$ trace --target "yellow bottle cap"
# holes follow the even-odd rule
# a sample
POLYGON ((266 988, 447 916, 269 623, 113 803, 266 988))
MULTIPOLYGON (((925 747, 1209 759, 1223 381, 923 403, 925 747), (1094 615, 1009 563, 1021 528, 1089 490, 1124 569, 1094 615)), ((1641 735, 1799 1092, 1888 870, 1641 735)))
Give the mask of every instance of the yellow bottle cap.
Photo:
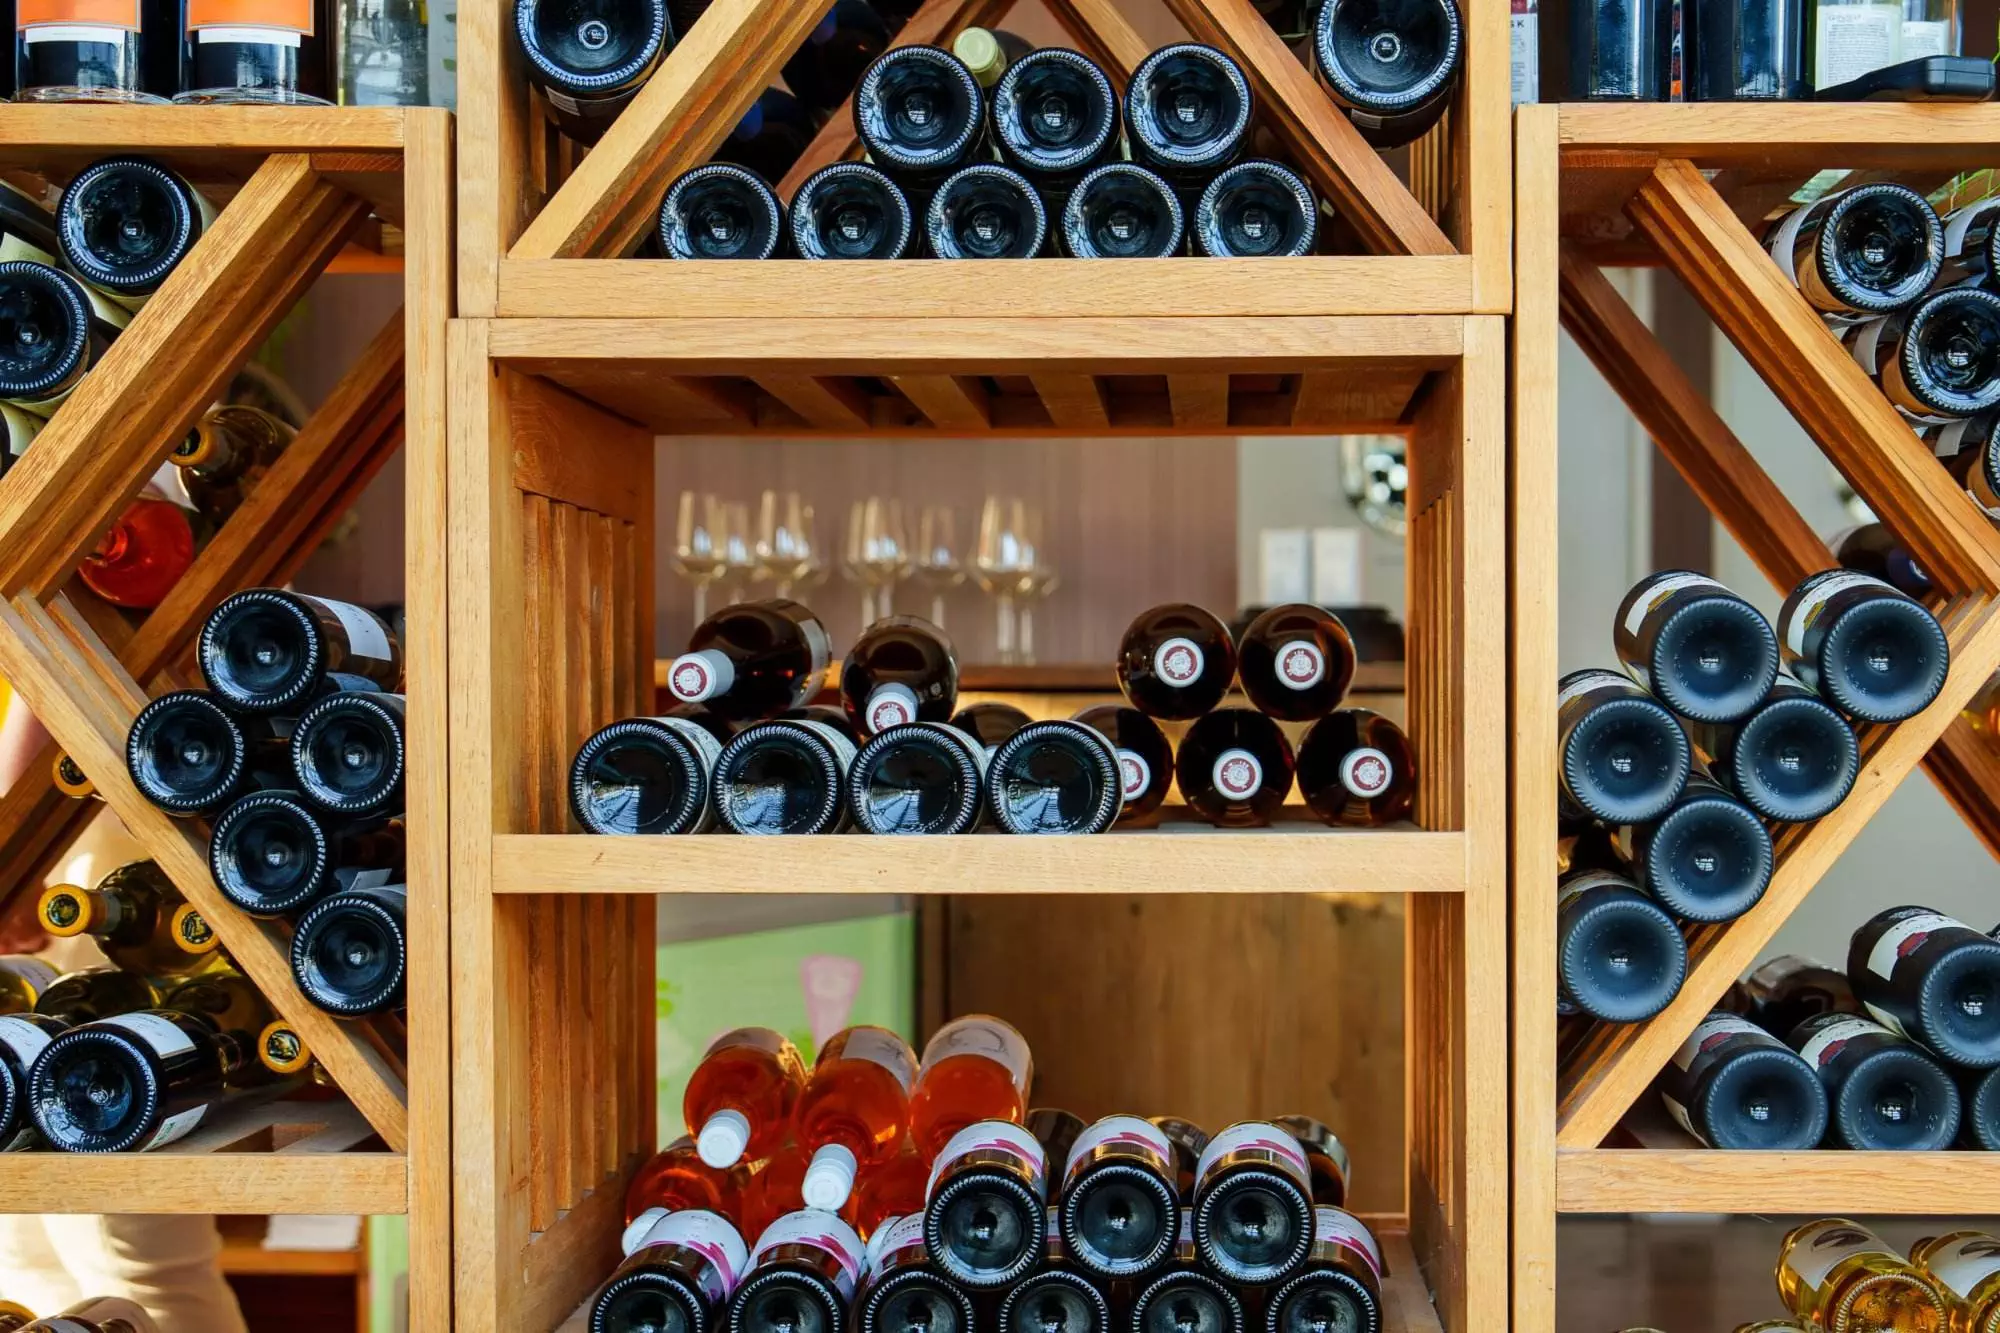
POLYGON ((60 884, 46 889, 38 902, 38 917, 42 926, 49 934, 58 938, 68 938, 86 934, 98 915, 95 899, 87 891, 76 885, 60 884))
POLYGON ((176 945, 185 953, 199 955, 211 953, 219 947, 219 940, 212 928, 194 907, 184 904, 175 909, 171 924, 171 935, 176 945))
POLYGON ((178 467, 194 467, 203 465, 212 459, 216 452, 216 436, 208 420, 205 416, 191 428, 181 442, 169 456, 169 461, 178 467))
POLYGON ((260 1034, 258 1042, 259 1059, 268 1069, 280 1074, 290 1074, 304 1071, 312 1060, 311 1052, 297 1032, 285 1020, 277 1020, 266 1026, 260 1034))
POLYGON ((59 754, 52 767, 53 783, 59 792, 74 799, 86 799, 97 793, 94 784, 68 754, 59 754))

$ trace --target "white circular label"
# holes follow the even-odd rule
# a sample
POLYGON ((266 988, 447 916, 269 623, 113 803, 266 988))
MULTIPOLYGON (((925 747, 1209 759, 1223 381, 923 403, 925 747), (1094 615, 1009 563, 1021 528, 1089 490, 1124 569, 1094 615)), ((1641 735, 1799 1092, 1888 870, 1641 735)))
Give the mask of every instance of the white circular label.
POLYGON ((687 656, 674 663, 670 676, 670 688, 675 697, 686 702, 700 702, 710 697, 712 690, 712 676, 706 663, 698 657, 687 656))
POLYGON ((1186 687, 1198 680, 1204 669, 1205 657, 1199 645, 1184 636, 1166 640, 1157 648, 1153 657, 1153 671, 1160 679, 1174 687, 1186 687))
POLYGON ((866 721, 870 731, 879 732, 893 726, 909 724, 917 720, 918 699, 914 691, 901 684, 885 684, 872 692, 866 706, 866 721))
POLYGON ((1212 772, 1213 783, 1221 794, 1230 800, 1246 800, 1260 788, 1263 776, 1261 764, 1255 755, 1241 748, 1233 748, 1222 753, 1215 762, 1212 772))
POLYGON ((1351 752, 1341 760, 1339 774, 1342 784, 1353 796, 1365 800, 1379 796, 1389 789, 1394 775, 1393 763, 1385 753, 1373 747, 1361 747, 1351 752))
POLYGON ((1120 774, 1122 800, 1128 803, 1141 798, 1150 786, 1151 776, 1150 766, 1142 756, 1130 749, 1118 749, 1117 756, 1120 774))
POLYGON ((1277 677, 1282 684, 1294 690, 1304 690, 1320 684, 1326 674, 1326 658, 1316 643, 1310 640, 1297 640, 1283 644, 1278 651, 1275 664, 1277 677))

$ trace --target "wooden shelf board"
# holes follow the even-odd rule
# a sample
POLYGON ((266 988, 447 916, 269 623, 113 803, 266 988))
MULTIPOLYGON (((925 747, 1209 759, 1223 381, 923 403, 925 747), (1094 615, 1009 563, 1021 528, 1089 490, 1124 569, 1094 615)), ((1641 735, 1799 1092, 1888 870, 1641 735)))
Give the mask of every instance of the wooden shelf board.
POLYGON ((72 150, 144 149, 169 153, 179 150, 208 153, 266 154, 276 152, 401 152, 405 142, 405 126, 409 116, 439 114, 428 109, 359 107, 167 106, 123 106, 103 104, 0 103, 0 155, 11 161, 72 150))
POLYGON ((1216 830, 1190 821, 1087 838, 1013 837, 990 833, 944 838, 821 837, 749 838, 723 835, 671 838, 570 835, 500 835, 494 839, 494 892, 504 894, 729 892, 920 893, 1154 893, 1239 892, 1457 893, 1466 890, 1466 841, 1463 833, 1396 829, 1346 832, 1299 820, 1260 830, 1216 830))
MULTIPOLYGON (((970 662, 959 665, 959 693, 1118 693, 1115 668, 1106 663, 1055 663, 1031 665, 1013 665, 970 662)), ((1358 663, 1350 694, 1403 692, 1405 669, 1402 661, 1369 661, 1358 663)), ((672 658, 655 658, 652 678, 656 689, 665 690, 672 658)), ((829 666, 824 692, 838 692, 840 664, 829 666)), ((1242 702, 1241 692, 1232 692, 1231 699, 1242 702)), ((838 703, 837 697, 827 697, 825 702, 838 703)))
POLYGON ((408 1210, 407 1160, 400 1154, 377 1152, 323 1154, 265 1153, 181 1154, 168 1149, 153 1153, 94 1155, 30 1152, 0 1154, 0 1197, 10 1211, 28 1213, 117 1213, 141 1207, 148 1213, 354 1214, 401 1214, 408 1210))
POLYGON ((1963 1152, 1909 1153, 1826 1150, 1799 1152, 1732 1152, 1696 1148, 1678 1149, 1564 1149, 1556 1155, 1556 1197, 1558 1213, 1676 1213, 1942 1215, 1991 1213, 2000 1197, 2000 1153, 1963 1152))
POLYGON ((225 1234, 217 1267, 227 1276, 338 1277, 352 1277, 367 1270, 366 1258, 361 1250, 277 1250, 265 1248, 258 1236, 245 1237, 225 1234))

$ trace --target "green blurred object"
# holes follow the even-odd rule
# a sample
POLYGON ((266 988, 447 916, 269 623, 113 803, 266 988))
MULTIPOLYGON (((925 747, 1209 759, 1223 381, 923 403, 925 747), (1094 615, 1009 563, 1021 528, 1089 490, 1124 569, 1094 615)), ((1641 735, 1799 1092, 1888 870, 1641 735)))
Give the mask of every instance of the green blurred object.
POLYGON ((369 1292, 369 1327, 372 1333, 400 1333, 408 1328, 406 1281, 409 1266, 407 1218, 403 1216, 379 1216, 370 1218, 365 1232, 370 1279, 369 1292))

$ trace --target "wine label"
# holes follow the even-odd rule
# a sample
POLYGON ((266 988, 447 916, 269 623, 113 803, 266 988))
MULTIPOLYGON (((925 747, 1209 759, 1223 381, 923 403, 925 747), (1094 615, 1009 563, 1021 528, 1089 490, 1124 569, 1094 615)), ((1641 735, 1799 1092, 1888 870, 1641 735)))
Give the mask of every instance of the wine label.
POLYGON ((1234 801, 1246 801, 1255 794, 1262 785, 1263 773, 1261 763, 1253 753, 1243 748, 1230 748, 1219 755, 1212 768, 1211 779, 1216 790, 1227 799, 1234 801))
POLYGON ((1129 1146, 1153 1154, 1164 1168, 1169 1168, 1174 1159, 1172 1145, 1163 1132, 1144 1118, 1122 1114, 1103 1117, 1082 1131, 1073 1143, 1065 1169, 1066 1180, 1076 1172, 1092 1152, 1108 1145, 1129 1146))
POLYGON ((1360 1220, 1341 1208, 1318 1204, 1314 1209, 1314 1225, 1315 1239, 1320 1242, 1338 1244, 1358 1254, 1365 1260, 1379 1282, 1384 1274, 1384 1265, 1376 1239, 1360 1220))
POLYGON ((817 735, 825 741, 834 759, 837 772, 843 779, 851 767, 858 752, 853 743, 838 729, 828 724, 806 719, 786 719, 794 724, 817 735))
POLYGON ((1884 351, 1883 340, 1889 329, 1890 316, 1870 319, 1852 327, 1845 336, 1852 359, 1873 379, 1882 365, 1881 359, 1884 351))
POLYGON ((901 1085, 906 1095, 912 1088, 917 1071, 914 1058, 909 1046, 900 1036, 884 1028, 872 1026, 859 1026, 848 1029, 839 1058, 867 1061, 887 1070, 901 1085))
POLYGON ((1686 1074, 1700 1055, 1719 1046, 1734 1036, 1747 1035, 1770 1041, 1770 1037, 1753 1023, 1737 1015, 1717 1013, 1711 1015, 1693 1032, 1672 1057, 1672 1063, 1686 1074))
POLYGON ((243 41, 297 46, 301 37, 315 36, 313 0, 186 0, 186 28, 201 41, 243 41))
POLYGON ((1637 886, 1626 877, 1609 870, 1593 870, 1571 876, 1558 887, 1556 906, 1558 914, 1571 902, 1584 893, 1596 888, 1610 886, 1637 891, 1637 886))
POLYGON ((1888 927, 1871 948, 1867 961, 1867 969, 1885 981, 1892 981, 1896 965, 1900 960, 1922 948, 1932 933, 1945 928, 1965 928, 1960 921, 1939 913, 1924 911, 1905 917, 1888 927))
POLYGON ((1379 749, 1364 746, 1352 751, 1341 759, 1338 776, 1344 788, 1352 795, 1361 800, 1371 800, 1388 791, 1393 781, 1394 767, 1388 755, 1379 749))
POLYGON ((1165 641, 1154 650, 1152 665, 1153 673, 1168 686, 1183 688, 1196 682, 1203 673, 1205 662, 1203 650, 1192 639, 1177 637, 1165 641))
POLYGON ((1150 786, 1152 774, 1151 767, 1143 756, 1134 751, 1120 748, 1115 751, 1119 768, 1122 800, 1127 804, 1142 798, 1150 786))
POLYGON ((908 724, 918 719, 919 700, 917 694, 906 685, 891 682, 881 685, 871 692, 864 709, 864 719, 870 732, 879 732, 891 726, 908 724))
POLYGON ((24 1072, 29 1069, 52 1040, 51 1036, 35 1024, 13 1017, 0 1018, 0 1043, 24 1072))
POLYGON ((725 654, 713 648, 684 654, 674 660, 669 671, 669 690, 681 702, 697 703, 727 692, 735 680, 735 663, 725 654))
POLYGON ((924 1246, 925 1217, 921 1212, 886 1220, 878 1227, 867 1243, 865 1274, 871 1279, 887 1257, 904 1249, 924 1246))
POLYGON ((302 599, 319 607, 339 624, 347 637, 350 654, 387 662, 392 661, 391 640, 382 622, 365 609, 342 602, 301 595, 302 599))
POLYGON ((1799 1054, 1817 1069, 1822 1070, 1837 1057, 1849 1042, 1861 1036, 1886 1033, 1886 1028, 1859 1016, 1845 1015, 1830 1020, 1817 1027, 1813 1034, 1799 1049, 1799 1054))
POLYGON ((2000 1238, 1984 1234, 1966 1234, 1928 1255, 1921 1265, 1931 1277, 1962 1300, 1970 1300, 1977 1286, 2000 1271, 2000 1238))
POLYGON ((1683 571, 1657 575, 1647 581, 1645 594, 1635 598, 1625 617, 1623 630, 1630 635, 1637 635, 1646 617, 1663 605, 1677 593, 1692 588, 1708 588, 1727 595, 1729 589, 1711 578, 1696 573, 1683 571))
POLYGON ((1570 673, 1560 685, 1556 701, 1558 711, 1568 703, 1595 690, 1615 686, 1621 693, 1628 692, 1632 683, 1629 678, 1621 673, 1601 668, 1587 668, 1570 673))
POLYGON ((60 975, 57 969, 41 959, 30 955, 16 955, 0 956, 0 971, 14 976, 26 984, 37 997, 52 984, 60 975))
POLYGON ((1275 661, 1275 673, 1279 683, 1293 690, 1302 691, 1316 686, 1325 678, 1327 670, 1326 657, 1316 642, 1308 639, 1288 641, 1278 649, 1275 661))
POLYGON ((1795 591, 1780 614, 1779 636, 1789 653, 1798 657, 1804 657, 1804 641, 1810 629, 1832 598, 1850 589, 1871 588, 1895 593, 1891 586, 1870 575, 1846 570, 1833 570, 1812 576, 1795 591))
POLYGON ((1513 105, 1539 103, 1539 46, 1538 13, 1525 7, 1521 0, 1516 0, 1509 17, 1510 45, 1510 79, 1511 101, 1513 105))
POLYGON ((77 27, 139 32, 142 28, 140 0, 18 0, 16 21, 27 42, 51 40, 82 41, 108 40, 100 33, 75 33, 62 30, 77 27))
POLYGON ((0 262, 35 262, 51 268, 59 267, 58 260, 46 251, 32 244, 14 232, 0 229, 0 262))
POLYGON ((141 1011, 100 1020, 100 1025, 118 1029, 138 1038, 162 1059, 191 1052, 196 1049, 194 1041, 177 1025, 170 1020, 153 1013, 141 1011))
POLYGON ((857 1234, 834 1213, 815 1210, 799 1210, 778 1219, 767 1227, 750 1257, 750 1269, 760 1265, 768 1254, 781 1247, 795 1245, 816 1248, 834 1257, 838 1267, 835 1283, 843 1303, 851 1301, 858 1281, 864 1249, 857 1234))
POLYGON ((1296 1139, 1280 1127, 1264 1122, 1240 1122, 1221 1131, 1212 1139, 1197 1163, 1195 1192, 1201 1191, 1211 1170, 1223 1157, 1245 1154, 1279 1168, 1293 1178, 1303 1192, 1310 1196, 1310 1170, 1305 1156, 1296 1139))
POLYGON ((1899 40, 1899 60, 1904 62, 1934 55, 1957 55, 1950 39, 1951 25, 1944 22, 1912 19, 1905 16, 1901 24, 1899 40))
POLYGON ((959 1018, 940 1028, 924 1049, 919 1076, 947 1058, 964 1055, 980 1056, 992 1061, 1006 1069, 1017 1091, 1025 1099, 1031 1078, 1032 1066, 1029 1048, 1019 1032, 1001 1020, 981 1015, 959 1018))
POLYGON ((1782 1261, 1808 1290, 1816 1292, 1829 1273, 1844 1260, 1857 1255, 1878 1254, 1900 1261, 1900 1257, 1869 1231, 1845 1219, 1827 1219, 1809 1224, 1795 1231, 1782 1261))
POLYGON ((1798 234, 1804 223, 1826 205, 1826 197, 1796 208, 1780 220, 1769 236, 1766 248, 1788 281, 1795 285, 1800 281, 1795 262, 1795 249, 1798 234))
MULTIPOLYGON (((1947 258, 1957 257, 1964 252, 1966 237, 1972 227, 2000 205, 2000 195, 1977 201, 1955 211, 1944 219, 1943 236, 1943 250, 1947 258)), ((1911 21, 1905 20, 1905 33, 1912 25, 1911 21)))
POLYGON ((193 1132, 202 1122, 205 1117, 208 1107, 204 1104, 164 1119, 150 1141, 146 1143, 144 1151, 154 1151, 169 1145, 193 1132))
POLYGON ((378 888, 387 886, 395 882, 394 870, 384 868, 366 870, 337 872, 336 878, 341 881, 341 891, 352 891, 378 888))
POLYGON ((668 1213, 652 1226, 633 1249, 633 1255, 655 1246, 673 1246, 694 1251, 708 1261, 710 1269, 701 1274, 704 1295, 717 1306, 726 1300, 747 1269, 748 1257, 746 1246, 735 1226, 718 1214, 704 1210, 682 1210, 668 1213))
POLYGON ((1863 3, 1859 4, 1817 5, 1814 82, 1817 88, 1829 88, 1896 63, 1902 19, 1900 4, 1863 3))
POLYGON ((927 1184, 926 1197, 932 1195, 947 1169, 959 1160, 973 1153, 999 1153, 1016 1158, 1029 1168, 1039 1190, 1045 1190, 1047 1167, 1045 1151, 1037 1138, 1023 1127, 1006 1121, 989 1120, 975 1123, 953 1135, 935 1159, 927 1184))

